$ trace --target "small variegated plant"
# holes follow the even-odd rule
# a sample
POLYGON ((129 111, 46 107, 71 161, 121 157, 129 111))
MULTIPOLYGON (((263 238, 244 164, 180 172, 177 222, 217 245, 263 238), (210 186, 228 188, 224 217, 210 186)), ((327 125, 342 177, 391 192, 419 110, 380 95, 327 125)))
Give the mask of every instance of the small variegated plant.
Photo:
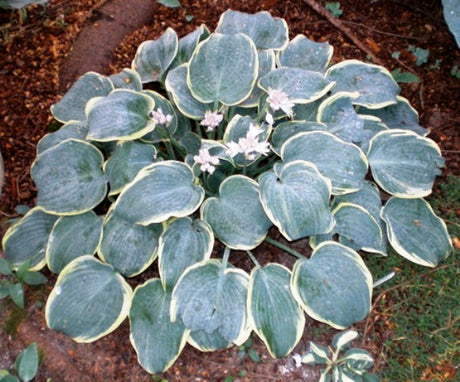
POLYGON ((247 14, 230 10, 223 14, 213 34, 204 26, 181 38, 169 27, 158 40, 141 43, 130 68, 108 77, 92 72, 83 75, 51 110, 53 115, 64 126, 40 140, 31 173, 38 190, 37 205, 7 231, 2 242, 7 259, 16 267, 29 260, 33 271, 46 266, 59 276, 45 306, 48 327, 65 333, 78 342, 91 342, 109 333, 129 316, 132 342, 141 365, 150 373, 162 372, 172 365, 187 342, 205 352, 245 343, 253 330, 265 343, 272 357, 282 357, 290 353, 303 335, 306 316, 342 329, 369 315, 374 281, 359 252, 385 257, 390 245, 397 253, 418 264, 434 267, 453 249, 445 225, 425 200, 444 162, 439 149, 418 122, 418 116, 385 68, 351 59, 331 66, 332 48, 328 43, 314 43, 301 34, 289 41, 287 22, 266 12, 247 14), (252 250, 265 241, 299 257, 292 270, 276 262, 261 266, 252 250), (312 256, 302 255, 272 239, 279 232, 288 242, 309 238, 312 256), (245 251, 255 264, 250 274, 232 264, 231 251, 245 251), (132 290, 136 276, 153 267, 160 274, 132 290), (165 91, 153 91, 143 86, 154 82, 165 91))
POLYGON ((358 337, 358 333, 353 330, 346 330, 335 335, 332 341, 332 347, 326 347, 310 342, 310 348, 303 356, 295 355, 296 361, 308 365, 323 365, 327 366, 321 372, 319 382, 377 382, 380 380, 377 375, 368 372, 372 367, 374 363, 373 357, 365 350, 358 348, 350 348, 350 343, 358 337))

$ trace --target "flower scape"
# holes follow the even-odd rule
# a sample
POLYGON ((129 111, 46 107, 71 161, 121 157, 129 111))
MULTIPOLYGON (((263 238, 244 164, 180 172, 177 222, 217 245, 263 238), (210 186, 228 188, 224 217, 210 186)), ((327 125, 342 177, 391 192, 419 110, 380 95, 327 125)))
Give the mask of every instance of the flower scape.
POLYGON ((59 276, 46 304, 46 325, 80 342, 93 342, 113 331, 128 317, 130 325, 130 339, 142 367, 149 373, 163 372, 173 364, 187 343, 205 352, 243 344, 253 332, 260 337, 273 357, 285 357, 302 338, 306 320, 314 319, 341 330, 365 318, 370 313, 374 279, 361 255, 378 257, 382 262, 390 251, 422 266, 435 267, 451 253, 452 245, 445 224, 425 201, 444 162, 437 144, 426 136, 430 132, 418 124, 418 114, 400 94, 400 88, 385 68, 353 59, 331 64, 333 48, 327 43, 317 43, 300 34, 290 41, 286 21, 264 12, 249 14, 228 10, 221 17, 213 34, 204 25, 180 39, 170 27, 157 40, 141 43, 130 67, 109 77, 93 72, 85 73, 50 110, 63 127, 40 140, 31 173, 38 190, 36 206, 8 229, 2 242, 6 258, 16 269, 28 261, 33 272, 46 267, 59 276), (255 250, 264 241, 298 258, 291 270, 279 263, 259 264, 255 250), (303 255, 269 237, 269 232, 276 231, 288 242, 306 239, 313 252, 310 256, 303 255), (232 264, 232 250, 247 254, 254 264, 250 273, 232 264), (154 267, 158 275, 134 287, 126 281, 154 267), (162 85, 163 93, 143 88, 151 81, 162 85), (211 256, 215 247, 222 251, 211 256))

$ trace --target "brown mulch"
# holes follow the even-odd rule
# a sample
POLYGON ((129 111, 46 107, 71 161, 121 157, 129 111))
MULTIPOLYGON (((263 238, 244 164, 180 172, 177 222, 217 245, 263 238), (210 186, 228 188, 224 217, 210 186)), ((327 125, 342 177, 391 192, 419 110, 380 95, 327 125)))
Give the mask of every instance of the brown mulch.
MULTIPOLYGON (((19 12, 0 11, 0 150, 5 161, 6 177, 3 192, 0 196, 0 223, 18 215, 13 210, 20 204, 33 205, 36 189, 29 175, 30 166, 34 160, 36 144, 46 133, 56 128, 48 108, 62 96, 62 90, 87 68, 81 63, 72 64, 70 57, 76 54, 84 55, 88 63, 100 56, 106 60, 96 69, 103 74, 112 74, 130 65, 137 47, 143 40, 156 38, 168 27, 172 27, 181 37, 203 23, 213 29, 221 13, 230 8, 250 12, 268 10, 275 16, 284 17, 288 23, 292 37, 301 33, 316 41, 328 41, 334 46, 334 62, 352 58, 366 60, 366 53, 326 19, 313 10, 302 0, 181 0, 182 8, 170 9, 156 4, 152 22, 126 35, 116 48, 98 56, 92 49, 104 49, 103 33, 94 33, 94 43, 85 44, 76 51, 76 42, 83 30, 102 28, 115 16, 105 11, 111 0, 50 0, 47 6, 28 6, 26 20, 19 12), (194 16, 187 22, 187 16, 194 16)), ((431 130, 430 137, 439 144, 446 161, 445 174, 460 175, 460 80, 449 73, 454 65, 460 66, 460 52, 443 19, 440 1, 424 0, 413 2, 401 0, 341 0, 343 14, 339 19, 390 70, 397 68, 416 74, 422 81, 417 84, 402 84, 402 93, 420 113, 421 124, 431 130), (416 57, 408 50, 409 44, 429 50, 429 62, 421 66, 416 65, 416 57), (391 56, 396 50, 401 53, 397 60, 391 56)), ((46 286, 36 290, 28 289, 27 319, 13 336, 0 329, 0 368, 9 366, 24 344, 36 340, 44 351, 45 360, 36 381, 44 381, 50 377, 55 381, 147 381, 151 379, 139 366, 128 338, 129 328, 126 322, 118 330, 94 344, 80 345, 59 334, 46 330, 43 317, 43 308, 35 301, 44 301, 52 286, 51 280, 46 286)), ((203 354, 188 346, 177 361, 162 377, 171 381, 220 381, 231 375, 243 381, 315 381, 316 371, 295 370, 284 375, 282 371, 293 367, 290 359, 272 360, 256 338, 253 347, 261 356, 261 362, 255 362, 247 356, 240 358, 236 347, 211 354, 203 354)), ((391 338, 391 327, 384 332, 372 333, 362 343, 376 356, 378 369, 384 368, 386 354, 381 354, 380 342, 391 338)), ((319 335, 325 330, 310 321, 297 351, 304 351, 312 331, 319 335)), ((12 305, 0 300, 0 323, 11 318, 12 305)), ((132 7, 138 2, 155 2, 151 0, 132 0, 125 3, 132 7)), ((0 237, 5 231, 4 224, 0 229, 0 237)))

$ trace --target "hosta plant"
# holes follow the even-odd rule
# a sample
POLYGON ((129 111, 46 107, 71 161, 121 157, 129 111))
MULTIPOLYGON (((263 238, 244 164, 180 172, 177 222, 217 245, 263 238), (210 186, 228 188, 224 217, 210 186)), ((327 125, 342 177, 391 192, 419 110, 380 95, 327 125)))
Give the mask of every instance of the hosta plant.
POLYGON ((390 247, 410 261, 433 268, 449 254, 452 246, 445 226, 422 197, 429 195, 443 161, 438 146, 425 135, 429 132, 419 125, 417 113, 399 93, 399 87, 385 68, 351 59, 331 65, 332 46, 312 41, 300 34, 289 41, 287 22, 266 12, 247 14, 229 10, 223 14, 213 34, 204 25, 180 39, 169 27, 159 39, 140 44, 131 67, 109 77, 92 72, 83 75, 50 111, 64 126, 40 140, 31 173, 38 190, 36 206, 9 229, 2 242, 7 259, 17 267, 29 260, 33 271, 46 266, 59 276, 45 306, 48 327, 65 333, 78 342, 91 342, 111 332, 128 317, 131 330, 130 338, 141 365, 150 373, 162 372, 171 366, 187 343, 205 352, 245 343, 253 330, 264 342, 273 358, 288 355, 302 337, 306 316, 341 329, 365 318, 371 308, 373 279, 360 254, 365 252, 384 259, 390 247), (264 263, 255 249, 263 242, 286 248, 286 257, 295 254, 299 257, 292 270, 278 263, 264 263), (272 239, 281 234, 287 243, 307 238, 303 256, 272 239), (238 268, 234 264, 244 254, 255 263, 252 270, 238 268), (136 287, 136 276, 148 270, 149 279, 136 287))
POLYGON ((350 348, 350 343, 359 336, 355 330, 348 330, 339 333, 334 336, 331 347, 326 347, 310 342, 310 348, 303 356, 295 355, 297 362, 309 365, 326 365, 321 371, 319 382, 378 382, 380 379, 374 374, 367 372, 374 364, 374 358, 365 350, 358 348, 350 348))

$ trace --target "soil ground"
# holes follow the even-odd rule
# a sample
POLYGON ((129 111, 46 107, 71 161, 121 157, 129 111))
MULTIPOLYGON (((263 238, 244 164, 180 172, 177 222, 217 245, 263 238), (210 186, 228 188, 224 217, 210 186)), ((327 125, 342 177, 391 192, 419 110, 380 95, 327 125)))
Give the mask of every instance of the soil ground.
MULTIPOLYGON (((36 191, 29 174, 30 166, 35 157, 36 144, 46 133, 56 128, 48 109, 80 75, 90 70, 111 75, 130 65, 137 47, 144 40, 157 38, 168 27, 172 27, 181 37, 203 23, 213 30, 221 13, 229 8, 249 12, 264 10, 286 19, 292 37, 301 33, 316 41, 327 41, 334 46, 334 62, 353 58, 365 60, 367 54, 325 18, 316 12, 304 0, 181 0, 182 8, 170 9, 151 0, 120 1, 116 0, 50 0, 46 6, 29 6, 25 12, 0 11, 0 149, 5 162, 5 183, 0 199, 0 223, 17 216, 16 205, 33 205, 36 191)), ((397 68, 416 74, 420 79, 420 83, 402 84, 402 93, 419 112, 421 124, 431 130, 430 137, 440 145, 446 164, 443 176, 449 174, 460 175, 460 79, 451 75, 452 67, 460 65, 460 52, 443 19, 441 1, 423 0, 417 2, 400 0, 341 0, 343 14, 339 19, 390 71, 397 68), (429 50, 428 62, 419 67, 410 46, 429 50), (399 58, 394 58, 394 52, 400 52, 399 58)), ((43 360, 36 381, 118 381, 148 381, 153 379, 138 365, 135 353, 129 342, 129 329, 127 321, 113 333, 93 344, 77 344, 65 336, 48 330, 44 322, 43 305, 55 279, 48 272, 49 282, 43 287, 26 289, 26 312, 21 312, 6 300, 0 300, 0 368, 9 367, 22 348, 33 340, 38 343, 43 360)), ((171 381, 222 381, 229 376, 242 381, 317 381, 318 369, 294 368, 292 358, 272 360, 260 341, 255 338, 251 348, 261 356, 260 362, 254 362, 247 354, 240 358, 237 347, 213 353, 201 353, 188 345, 175 364, 161 377, 171 381)), ((377 370, 383 370, 387 355, 381 353, 381 343, 392 338, 391 321, 373 327, 358 345, 366 348, 375 356, 377 370)), ((326 343, 334 332, 309 320, 303 338, 295 351, 304 352, 310 339, 326 343)), ((268 262, 273 257, 291 266, 280 254, 263 246, 259 251, 260 262, 268 262)), ((367 321, 356 325, 361 334, 366 323, 382 320, 380 316, 371 314, 367 321)), ((6 226, 1 225, 0 236, 5 232, 6 226)))

